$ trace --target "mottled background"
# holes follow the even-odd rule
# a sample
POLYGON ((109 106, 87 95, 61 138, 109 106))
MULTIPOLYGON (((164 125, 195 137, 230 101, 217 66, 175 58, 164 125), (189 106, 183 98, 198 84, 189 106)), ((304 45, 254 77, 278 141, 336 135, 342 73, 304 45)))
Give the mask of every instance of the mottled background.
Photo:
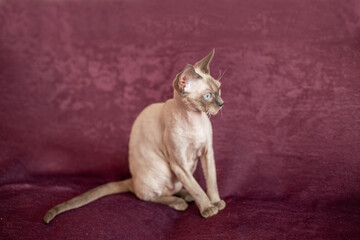
MULTIPOLYGON (((5 239, 311 239, 359 239, 360 231, 360 2, 355 0, 302 0, 186 1, 44 0, 23 1, 0 0, 0 238, 5 239), (138 113, 150 103, 164 101, 172 96, 171 84, 174 77, 187 63, 193 63, 206 55, 213 47, 217 50, 210 69, 215 78, 224 73, 222 80, 222 93, 225 103, 223 111, 213 118, 215 152, 220 193, 227 203, 227 208, 214 218, 203 220, 193 203, 186 212, 180 213, 165 206, 140 201, 130 194, 116 195, 102 199, 78 210, 62 214, 47 226, 41 220, 48 208, 99 184, 129 177, 127 156, 130 128, 138 113)), ((204 186, 200 167, 195 175, 204 186)))

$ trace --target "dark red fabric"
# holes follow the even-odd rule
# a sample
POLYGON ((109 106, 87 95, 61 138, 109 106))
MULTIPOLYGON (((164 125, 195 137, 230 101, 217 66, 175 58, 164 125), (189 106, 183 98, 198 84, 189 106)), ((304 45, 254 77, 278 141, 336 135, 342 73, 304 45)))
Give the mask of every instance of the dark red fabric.
MULTIPOLYGON (((142 0, 128 1, 35 0, 31 1, 1 0, 0 5, 0 239, 360 239, 360 1, 334 1, 309 0, 179 1, 142 0), (49 208, 82 192, 105 182, 129 177, 127 157, 129 135, 132 123, 140 111, 150 103, 164 101, 172 96, 172 79, 188 63, 193 63, 208 54, 213 47, 217 50, 211 66, 213 76, 222 75, 222 93, 225 103, 222 112, 211 118, 213 123, 215 152, 220 193, 228 207, 214 218, 202 219, 193 203, 186 212, 177 212, 165 206, 140 201, 130 194, 121 194, 104 198, 82 208, 59 215, 47 226, 41 219, 49 208)), ((200 166, 195 176, 204 185, 200 166)))

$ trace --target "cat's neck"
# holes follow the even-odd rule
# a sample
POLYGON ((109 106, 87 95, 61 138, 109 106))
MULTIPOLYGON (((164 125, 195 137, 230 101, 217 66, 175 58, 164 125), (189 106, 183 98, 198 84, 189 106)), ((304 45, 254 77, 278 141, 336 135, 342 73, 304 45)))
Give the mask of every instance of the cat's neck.
POLYGON ((205 115, 203 112, 196 109, 194 109, 186 105, 183 101, 181 96, 175 91, 174 92, 174 101, 176 109, 176 112, 185 120, 189 123, 192 124, 197 124, 201 122, 202 122, 203 118, 206 117, 206 113, 205 115))

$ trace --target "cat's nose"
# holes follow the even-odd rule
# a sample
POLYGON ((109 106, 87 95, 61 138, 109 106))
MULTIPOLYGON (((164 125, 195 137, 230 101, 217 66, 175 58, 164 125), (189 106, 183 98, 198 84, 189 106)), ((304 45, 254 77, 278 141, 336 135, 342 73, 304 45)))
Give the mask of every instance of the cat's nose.
POLYGON ((217 103, 219 107, 222 107, 224 103, 222 99, 221 98, 217 100, 217 103))

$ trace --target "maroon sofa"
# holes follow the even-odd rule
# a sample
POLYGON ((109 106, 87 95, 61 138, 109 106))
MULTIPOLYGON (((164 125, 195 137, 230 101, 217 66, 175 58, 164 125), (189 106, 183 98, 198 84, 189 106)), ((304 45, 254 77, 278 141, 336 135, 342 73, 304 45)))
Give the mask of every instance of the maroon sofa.
MULTIPOLYGON (((2 0, 0 4, 0 239, 277 239, 360 239, 360 1, 285 0, 202 1, 147 1, 143 0, 127 1, 34 0, 30 1, 2 0), (129 177, 127 157, 129 135, 132 123, 140 111, 150 103, 164 101, 172 96, 172 79, 188 63, 193 63, 208 54, 213 47, 217 50, 210 68, 214 77, 222 76, 222 95, 225 102, 222 112, 211 118, 213 124, 215 153, 220 194, 227 203, 227 208, 211 219, 202 219, 195 204, 191 204, 186 212, 177 212, 165 206, 141 201, 129 193, 106 197, 79 209, 59 215, 47 226, 42 219, 45 213, 52 206, 100 184, 129 177)), ((200 165, 195 174, 200 183, 205 186, 200 165)))

